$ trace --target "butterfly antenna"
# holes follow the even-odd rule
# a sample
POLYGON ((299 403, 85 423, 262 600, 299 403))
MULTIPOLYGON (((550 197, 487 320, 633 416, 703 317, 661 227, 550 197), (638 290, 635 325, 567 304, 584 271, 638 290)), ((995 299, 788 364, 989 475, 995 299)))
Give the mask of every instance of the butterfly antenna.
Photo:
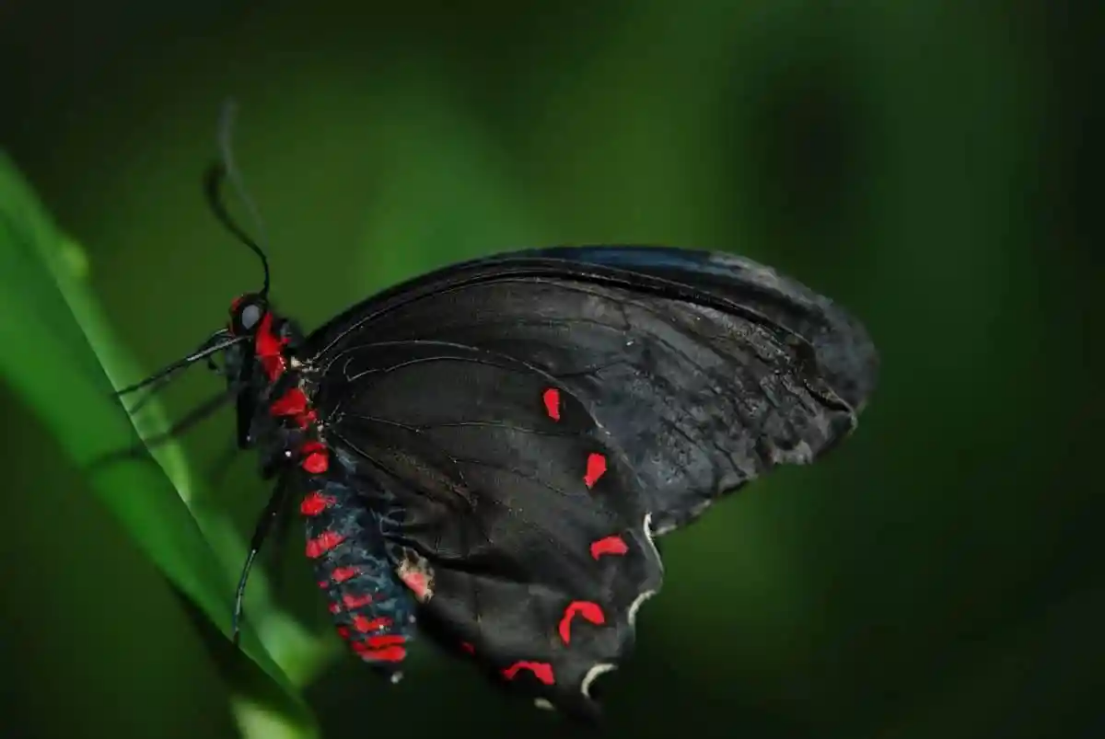
POLYGON ((230 337, 226 331, 219 331, 214 334, 193 353, 171 364, 147 378, 135 384, 116 391, 113 396, 119 397, 130 394, 149 386, 166 382, 180 371, 200 361, 225 350, 230 347, 248 340, 247 336, 230 337))
POLYGON ((270 269, 264 246, 267 242, 264 225, 257 208, 245 187, 244 182, 233 156, 232 135, 237 106, 233 100, 228 100, 224 105, 219 121, 218 134, 219 161, 210 167, 205 177, 205 195, 211 211, 227 230, 259 257, 264 271, 264 283, 260 295, 267 296, 270 285, 270 269), (228 179, 237 197, 242 203, 259 236, 255 241, 231 216, 222 196, 222 181, 228 179))

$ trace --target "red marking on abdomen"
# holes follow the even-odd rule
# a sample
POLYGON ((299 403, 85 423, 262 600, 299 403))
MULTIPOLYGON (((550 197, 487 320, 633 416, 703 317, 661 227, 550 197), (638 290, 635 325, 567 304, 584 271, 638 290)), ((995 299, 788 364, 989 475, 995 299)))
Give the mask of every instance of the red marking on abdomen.
POLYGON ((346 539, 343 535, 330 531, 324 531, 317 537, 308 541, 306 545, 306 556, 313 559, 318 557, 342 543, 346 539))
POLYGON ((591 488, 606 471, 607 467, 606 459, 602 454, 594 453, 590 453, 587 459, 586 473, 584 477, 584 481, 587 487, 591 488))
POLYGON ((514 680, 520 670, 527 670, 533 673, 539 681, 547 685, 553 685, 555 682, 552 667, 549 663, 525 661, 520 661, 501 671, 504 678, 508 680, 514 680))
POLYGON ((355 642, 351 645, 353 651, 364 658, 380 661, 393 662, 403 661, 406 655, 406 651, 403 647, 397 646, 391 646, 378 649, 361 642, 355 642))
POLYGON ((353 615, 353 626, 359 631, 363 633, 380 630, 389 626, 393 623, 392 619, 385 617, 380 617, 369 619, 359 614, 353 615))
POLYGON ((559 635, 565 644, 570 644, 570 634, 571 622, 575 615, 580 615, 592 624, 600 625, 605 622, 604 614, 600 606, 596 603, 584 601, 575 601, 568 605, 559 624, 559 635))
POLYGON ((336 501, 333 497, 323 495, 320 491, 314 491, 305 496, 301 503, 300 508, 301 514, 305 516, 317 516, 336 501))
POLYGON ((342 596, 343 604, 351 610, 361 608, 371 603, 373 599, 371 595, 367 594, 360 595, 346 594, 342 596))
POLYGON ((356 567, 348 566, 334 569, 331 573, 331 577, 334 583, 342 583, 358 575, 360 570, 356 567))
POLYGON ((558 389, 554 388, 549 388, 543 392, 543 400, 547 415, 554 421, 559 421, 561 417, 560 414, 560 394, 558 389))
POLYGON ((597 560, 603 555, 624 555, 628 550, 627 543, 619 536, 609 536, 592 543, 590 547, 591 556, 597 560))
POLYGON ((322 443, 315 441, 304 443, 300 450, 302 457, 301 467, 307 472, 313 474, 320 474, 327 471, 329 463, 329 457, 326 447, 322 443))

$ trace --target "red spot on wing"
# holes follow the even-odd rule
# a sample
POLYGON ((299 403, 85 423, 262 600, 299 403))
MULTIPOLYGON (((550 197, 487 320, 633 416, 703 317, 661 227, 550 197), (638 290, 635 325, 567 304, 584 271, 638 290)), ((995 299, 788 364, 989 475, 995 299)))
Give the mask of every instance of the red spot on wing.
POLYGON ((304 443, 300 449, 302 457, 301 467, 310 474, 320 474, 327 471, 329 464, 329 455, 325 446, 321 442, 313 441, 304 443))
POLYGON ((586 472, 584 477, 584 481, 587 487, 591 488, 606 471, 607 467, 606 457, 598 453, 590 453, 587 459, 586 472))
POLYGON ((301 503, 300 508, 301 514, 305 516, 315 516, 320 514, 330 505, 334 503, 334 498, 324 495, 318 491, 313 491, 306 496, 301 503))
POLYGON ((400 576, 405 585, 411 590, 417 600, 422 601, 426 600, 430 592, 428 579, 425 573, 417 571, 401 572, 400 576))
POLYGON ((373 600, 371 595, 367 594, 360 595, 348 594, 342 595, 342 601, 345 606, 350 609, 358 609, 370 604, 373 600))
POLYGON ((596 560, 605 555, 624 555, 628 550, 626 542, 619 536, 610 536, 593 542, 590 547, 591 555, 596 560))
POLYGON ((356 613, 353 617, 353 625, 360 632, 365 633, 386 628, 392 625, 392 619, 385 617, 380 617, 369 619, 356 613))
POLYGON ((331 573, 332 580, 336 583, 342 583, 356 576, 359 572, 358 567, 348 566, 334 569, 331 573))
POLYGON ((341 612, 341 605, 335 602, 331 602, 328 607, 330 613, 335 615, 341 612))
POLYGON ((343 535, 330 531, 324 531, 317 537, 308 541, 306 547, 306 556, 310 558, 317 558, 326 552, 341 544, 345 539, 343 535))
POLYGON ((402 635, 375 635, 367 638, 364 642, 366 646, 375 649, 403 644, 406 642, 406 637, 402 635))
POLYGON ((514 680, 520 670, 527 670, 534 674, 539 681, 546 685, 553 685, 555 682, 553 671, 551 664, 542 662, 520 661, 501 671, 503 676, 506 680, 514 680))
POLYGON ((350 635, 350 632, 348 628, 344 626, 337 626, 336 629, 337 633, 340 637, 344 639, 348 639, 350 635))
POLYGON ((559 635, 565 644, 570 644, 570 631, 572 619, 577 615, 581 616, 592 624, 600 625, 605 622, 604 614, 600 606, 596 603, 584 601, 576 601, 569 604, 564 613, 559 625, 559 635))
POLYGON ((558 389, 554 388, 549 388, 544 391, 543 396, 543 402, 548 416, 555 421, 559 421, 561 417, 560 412, 560 393, 558 389))

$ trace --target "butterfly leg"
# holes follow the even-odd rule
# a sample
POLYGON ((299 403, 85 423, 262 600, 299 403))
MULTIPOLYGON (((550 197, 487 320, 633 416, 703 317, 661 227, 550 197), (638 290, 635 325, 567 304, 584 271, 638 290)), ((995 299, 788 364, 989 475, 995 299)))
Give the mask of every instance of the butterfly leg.
POLYGON ((257 555, 274 522, 282 508, 287 496, 289 485, 286 481, 281 480, 276 487, 257 522, 250 542, 249 551, 239 579, 235 597, 232 621, 232 639, 235 644, 239 644, 241 618, 245 591, 249 575, 257 555))

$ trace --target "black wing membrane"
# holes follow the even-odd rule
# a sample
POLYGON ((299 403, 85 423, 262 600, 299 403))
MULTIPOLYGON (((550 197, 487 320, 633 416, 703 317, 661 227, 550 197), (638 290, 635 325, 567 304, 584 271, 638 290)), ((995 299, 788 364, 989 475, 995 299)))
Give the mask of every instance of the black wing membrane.
POLYGON ((383 528, 399 576, 419 603, 419 628, 451 649, 468 651, 501 681, 565 712, 588 718, 599 712, 591 690, 595 678, 620 665, 632 647, 635 613, 642 602, 661 587, 662 567, 651 534, 640 483, 626 459, 570 388, 530 364, 486 350, 437 341, 362 344, 330 354, 316 403, 326 419, 326 438, 354 472, 355 484, 363 495, 391 500, 393 512, 383 528))
POLYGON ((641 481, 642 507, 651 514, 658 535, 693 520, 717 497, 735 490, 777 464, 808 464, 849 434, 876 381, 877 355, 864 327, 828 299, 763 265, 730 255, 655 247, 563 247, 494 256, 449 267, 393 288, 349 311, 312 335, 308 350, 323 364, 364 343, 446 341, 511 357, 550 375, 585 406, 641 481))

